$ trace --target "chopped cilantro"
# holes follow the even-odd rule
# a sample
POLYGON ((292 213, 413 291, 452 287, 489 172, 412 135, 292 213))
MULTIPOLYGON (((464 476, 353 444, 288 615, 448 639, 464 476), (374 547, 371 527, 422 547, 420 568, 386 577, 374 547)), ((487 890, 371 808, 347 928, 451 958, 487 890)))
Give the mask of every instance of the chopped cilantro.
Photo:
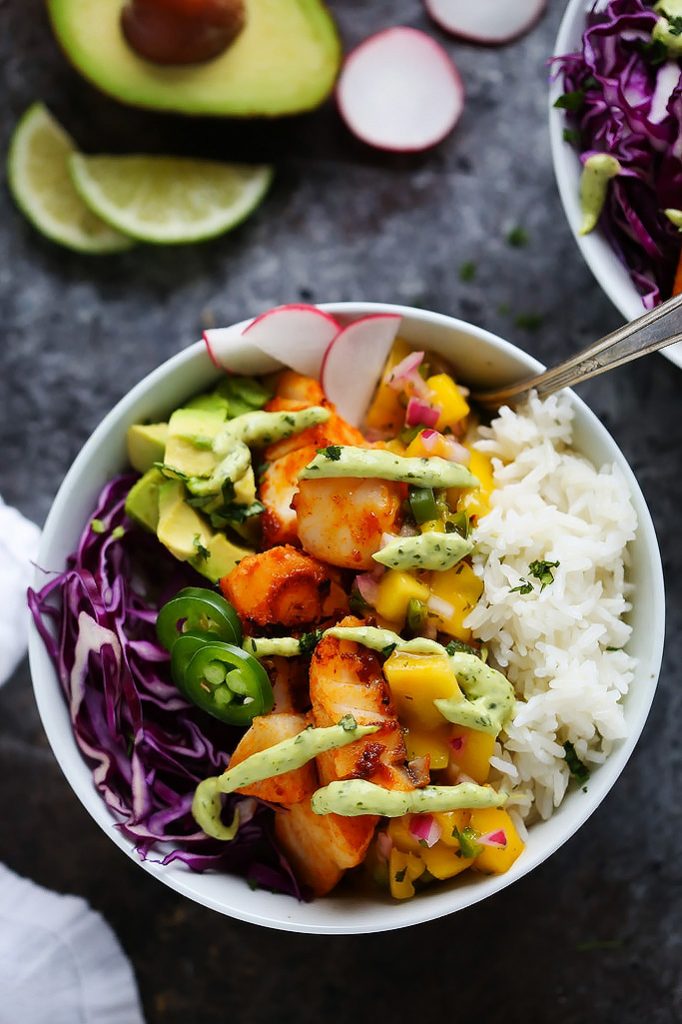
POLYGON ((516 226, 507 233, 506 240, 510 246, 518 248, 526 246, 528 244, 529 238, 528 234, 524 228, 520 226, 516 226))
POLYGON ((564 127, 563 132, 563 140, 575 146, 579 146, 581 141, 580 133, 578 130, 564 127))
POLYGON ((323 630, 314 630, 314 631, 302 634, 299 638, 299 648, 301 654, 307 654, 313 652, 323 635, 323 630))
POLYGON ((91 529, 93 533, 99 534, 103 534, 106 529, 105 523, 100 519, 94 518, 91 522, 91 529))
POLYGON ((675 16, 665 15, 668 22, 669 30, 670 34, 674 36, 678 36, 682 35, 682 16, 675 16))
POLYGON ((193 538, 193 545, 197 553, 197 557, 203 560, 206 560, 210 554, 209 550, 203 545, 200 534, 196 533, 193 538))
POLYGON ((395 872, 395 882, 399 883, 403 882, 406 876, 407 868, 405 867, 395 872))
POLYGON ((521 582, 517 587, 509 589, 511 594, 517 592, 523 595, 526 595, 532 592, 533 588, 533 584, 529 582, 522 577, 521 582))
POLYGON ((397 645, 396 643, 392 643, 387 645, 381 650, 381 654, 386 657, 389 657, 395 650, 397 645))
POLYGON ((342 717, 338 723, 344 731, 351 732, 357 729, 357 722, 352 714, 348 713, 342 717))
POLYGON ((451 656, 457 653, 463 653, 472 654, 478 657, 481 657, 480 651, 473 647, 457 639, 453 639, 447 643, 445 648, 448 655, 451 656))
POLYGON ((573 112, 579 111, 584 102, 585 96, 585 89, 578 89, 578 90, 567 92, 558 97, 554 104, 554 108, 564 109, 573 112))
POLYGON ((541 314, 530 312, 516 314, 513 325, 520 329, 531 331, 536 331, 541 327, 544 318, 541 314))
POLYGON ((318 450, 318 454, 322 455, 331 461, 338 461, 341 456, 341 447, 337 445, 331 445, 329 446, 318 450))
POLYGON ((459 267, 459 277, 462 282, 469 282, 473 281, 476 275, 477 269, 475 262, 471 261, 466 261, 459 267))
POLYGON ((566 741, 563 745, 565 753, 565 759, 571 775, 578 785, 582 786, 589 780, 590 774, 589 770, 576 754, 574 745, 570 741, 566 741))
POLYGON ((554 582, 554 577, 551 570, 561 565, 559 561, 551 562, 540 560, 529 563, 529 573, 541 582, 541 592, 547 586, 554 582))

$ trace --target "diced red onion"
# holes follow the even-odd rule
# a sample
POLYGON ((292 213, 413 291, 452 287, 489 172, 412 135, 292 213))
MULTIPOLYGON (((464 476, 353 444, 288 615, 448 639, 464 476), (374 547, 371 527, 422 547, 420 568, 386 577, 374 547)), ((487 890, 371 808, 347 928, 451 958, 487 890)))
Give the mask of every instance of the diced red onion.
POLYGON ((431 594, 427 602, 427 607, 430 612, 432 612, 442 618, 450 618, 454 613, 454 606, 436 595, 431 594))
POLYGON ((405 421, 407 426, 416 426, 422 424, 431 428, 435 427, 440 415, 440 409, 424 402, 422 399, 413 396, 409 399, 406 412, 406 417, 405 421))
POLYGON ((455 752, 459 752, 464 748, 465 744, 465 736, 455 736, 450 741, 450 745, 455 752))
POLYGON ((433 847, 440 838, 442 830, 440 826, 433 816, 429 814, 420 815, 413 815, 410 820, 409 830, 411 835, 418 840, 425 843, 428 848, 433 847))
POLYGON ((476 842, 483 846, 503 849, 507 846, 507 840, 506 833, 502 828, 493 832, 488 833, 478 837, 477 838, 476 842))
POLYGON ((431 429, 426 429, 421 432, 420 437, 422 443, 425 449, 430 452, 434 450, 439 438, 442 436, 438 431, 431 429))
POLYGON ((378 597, 378 582, 376 578, 369 573, 364 573, 356 576, 355 583, 361 596, 366 603, 374 607, 378 597))
POLYGON ((420 365, 424 357, 424 351, 416 351, 410 353, 394 367, 389 376, 387 382, 390 387, 398 391, 403 390, 405 381, 413 375, 420 365))
POLYGON ((393 846, 393 842, 387 832, 383 831, 378 831, 376 838, 376 844, 377 852, 380 858, 388 862, 393 846))
POLYGON ((444 438, 445 442, 445 457, 448 461, 452 461, 464 465, 470 464, 471 454, 468 449, 461 444, 452 437, 444 438))

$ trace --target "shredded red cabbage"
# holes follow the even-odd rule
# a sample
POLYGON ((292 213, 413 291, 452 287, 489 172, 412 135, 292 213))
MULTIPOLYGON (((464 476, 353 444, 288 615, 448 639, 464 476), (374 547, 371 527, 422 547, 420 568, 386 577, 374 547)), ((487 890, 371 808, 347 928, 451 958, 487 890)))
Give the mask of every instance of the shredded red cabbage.
POLYGON ((124 514, 125 498, 136 477, 120 476, 104 487, 93 516, 97 531, 88 523, 65 571, 52 578, 39 592, 29 591, 28 600, 37 627, 54 664, 70 711, 76 740, 93 773, 94 784, 117 821, 115 826, 133 841, 143 861, 154 853, 164 866, 178 860, 194 871, 223 870, 242 874, 251 884, 302 898, 301 890, 287 861, 275 845, 271 810, 260 802, 232 795, 226 799, 225 817, 228 822, 239 803, 241 822, 236 838, 230 842, 214 841, 198 830, 190 811, 195 786, 204 778, 223 772, 240 734, 187 703, 170 679, 168 653, 157 643, 155 623, 159 607, 184 585, 206 583, 189 568, 176 561, 153 536, 135 526, 124 514))
POLYGON ((651 33, 658 16, 644 0, 612 0, 600 10, 594 8, 588 15, 581 51, 556 58, 563 75, 565 93, 575 96, 566 115, 583 163, 594 152, 614 155, 624 170, 612 181, 599 225, 627 269, 647 308, 670 296, 682 242, 680 234, 663 213, 666 207, 682 208, 682 87, 680 61, 668 59, 664 46, 652 42, 651 33))

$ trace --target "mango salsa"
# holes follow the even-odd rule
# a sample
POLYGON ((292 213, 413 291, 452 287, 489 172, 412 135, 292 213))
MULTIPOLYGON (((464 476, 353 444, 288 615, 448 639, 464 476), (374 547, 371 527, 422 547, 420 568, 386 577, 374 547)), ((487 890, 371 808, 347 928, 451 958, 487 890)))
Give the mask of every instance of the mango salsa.
POLYGON ((456 507, 471 516, 482 517, 490 511, 490 496, 495 487, 492 464, 491 460, 486 454, 471 448, 471 456, 469 468, 480 482, 480 488, 461 492, 451 488, 447 492, 448 501, 456 503, 456 507))
POLYGON ((441 411, 435 428, 441 432, 447 428, 454 430, 457 426, 468 414, 470 410, 469 405, 451 377, 447 374, 441 373, 428 378, 426 384, 432 394, 433 404, 439 406, 441 411))
POLYGON ((399 717, 408 724, 428 729, 442 727, 443 719, 432 701, 442 698, 461 698, 462 694, 448 657, 444 654, 427 655, 395 652, 384 663, 384 673, 389 684, 399 717))
POLYGON ((449 570, 432 574, 430 586, 432 593, 446 602, 452 607, 452 612, 445 614, 436 614, 439 629, 466 643, 470 643, 472 638, 471 631, 462 624, 479 599, 483 589, 482 582, 468 563, 463 562, 449 570))
POLYGON ((405 408, 400 399, 400 392, 391 387, 388 383, 393 368, 407 356, 412 350, 408 344, 400 339, 396 339, 386 364, 383 375, 365 418, 365 423, 368 428, 382 431, 391 431, 397 434, 403 426, 405 414, 405 408))
POLYGON ((462 726, 455 725, 451 727, 450 742, 450 759, 453 766, 479 784, 486 783, 490 769, 489 760, 493 754, 495 739, 493 735, 462 726))
POLYGON ((379 583, 378 596, 375 605, 376 611, 381 618, 398 624, 401 629, 406 617, 408 604, 411 598, 425 602, 429 596, 429 590, 427 586, 419 582, 416 577, 407 572, 398 570, 389 570, 382 577, 379 583))
POLYGON ((391 851, 389 861, 389 874, 391 895, 398 900, 412 897, 415 893, 413 882, 425 871, 425 866, 422 860, 414 854, 402 852, 394 847, 391 851))
POLYGON ((442 880, 454 877, 468 868, 474 863, 474 859, 462 857, 458 851, 438 841, 432 848, 422 848, 419 855, 426 868, 435 878, 442 880))
POLYGON ((422 438, 422 431, 412 439, 405 451, 405 455, 409 457, 415 457, 428 458, 436 456, 448 459, 450 454, 446 438, 440 433, 437 438, 432 438, 432 443, 427 447, 422 438))
POLYGON ((451 726, 443 726, 436 729, 430 729, 410 728, 405 738, 409 759, 428 756, 430 760, 429 766, 431 770, 439 770, 447 767, 450 757, 449 734, 451 726))
POLYGON ((498 808, 475 809, 471 813, 470 826, 481 835, 490 835, 499 832, 503 833, 505 845, 500 847, 496 846, 485 846, 476 858, 474 867, 481 872, 497 874, 506 873, 525 848, 525 845, 519 836, 510 816, 505 810, 498 808))

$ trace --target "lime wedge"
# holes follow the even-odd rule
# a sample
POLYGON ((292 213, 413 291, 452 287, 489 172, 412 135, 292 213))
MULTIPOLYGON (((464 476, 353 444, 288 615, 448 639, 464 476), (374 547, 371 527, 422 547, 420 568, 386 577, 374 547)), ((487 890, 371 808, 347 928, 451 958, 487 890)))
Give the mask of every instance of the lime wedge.
POLYGON ((157 156, 102 156, 92 157, 74 154, 69 161, 72 180, 80 196, 93 211, 114 228, 140 241, 157 244, 179 244, 196 242, 222 234, 243 221, 260 204, 272 179, 272 167, 232 164, 157 156))
POLYGON ((82 253, 104 254, 121 251, 130 247, 133 243, 130 239, 112 229, 89 210, 75 190, 70 177, 68 161, 75 148, 71 139, 41 103, 36 103, 25 112, 15 129, 10 145, 7 167, 9 186, 17 205, 38 230, 51 240, 82 253))

